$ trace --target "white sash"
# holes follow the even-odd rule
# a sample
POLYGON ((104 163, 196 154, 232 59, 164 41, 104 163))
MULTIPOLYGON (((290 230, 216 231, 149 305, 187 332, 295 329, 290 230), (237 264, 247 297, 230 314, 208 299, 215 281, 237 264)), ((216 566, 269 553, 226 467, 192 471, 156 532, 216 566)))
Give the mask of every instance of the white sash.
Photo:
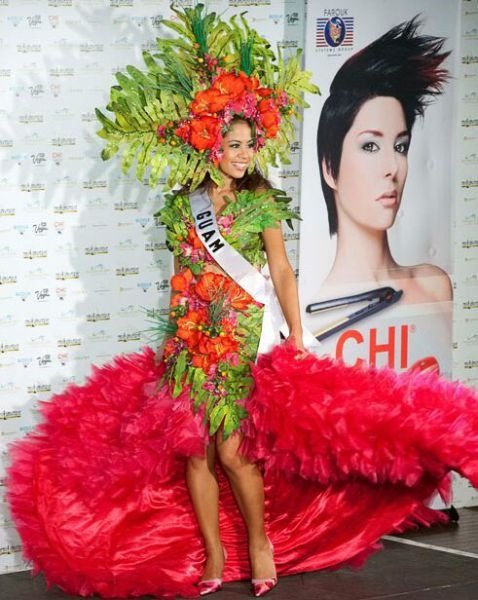
MULTIPOLYGON (((195 221, 196 232, 208 252, 226 273, 244 290, 255 300, 264 305, 264 312, 261 335, 258 350, 258 354, 270 351, 272 347, 280 342, 280 332, 287 338, 288 334, 288 328, 272 284, 268 278, 252 265, 222 237, 217 224, 212 204, 207 192, 197 190, 190 195, 191 210, 195 221)), ((304 343, 309 350, 317 351, 319 344, 310 331, 304 329, 303 335, 304 343)))

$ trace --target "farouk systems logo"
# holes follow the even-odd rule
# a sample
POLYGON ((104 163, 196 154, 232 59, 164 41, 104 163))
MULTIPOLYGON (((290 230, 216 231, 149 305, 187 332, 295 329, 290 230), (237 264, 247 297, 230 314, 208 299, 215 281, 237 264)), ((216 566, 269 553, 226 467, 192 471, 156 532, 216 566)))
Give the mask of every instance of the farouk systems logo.
POLYGON ((321 49, 352 49, 354 41, 354 17, 349 16, 347 7, 346 9, 323 9, 324 16, 316 19, 316 48, 321 49))

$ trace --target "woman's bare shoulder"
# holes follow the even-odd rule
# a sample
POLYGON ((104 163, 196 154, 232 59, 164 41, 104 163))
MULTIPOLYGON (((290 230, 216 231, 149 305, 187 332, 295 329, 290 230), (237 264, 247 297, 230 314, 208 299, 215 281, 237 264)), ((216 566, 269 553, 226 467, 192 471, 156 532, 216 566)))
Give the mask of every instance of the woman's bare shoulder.
POLYGON ((427 295, 435 301, 445 301, 452 300, 453 296, 453 292, 452 283, 448 274, 444 269, 435 265, 425 263, 410 268, 412 277, 427 295))

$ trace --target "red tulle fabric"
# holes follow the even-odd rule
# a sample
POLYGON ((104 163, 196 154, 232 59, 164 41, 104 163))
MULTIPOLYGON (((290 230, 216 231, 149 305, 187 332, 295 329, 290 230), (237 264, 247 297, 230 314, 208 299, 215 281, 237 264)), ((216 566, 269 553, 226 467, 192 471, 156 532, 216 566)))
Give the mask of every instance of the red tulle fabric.
MULTIPOLYGON (((359 564, 374 550, 381 535, 405 529, 415 523, 430 524, 443 514, 426 508, 424 503, 437 488, 445 486, 448 471, 456 469, 478 486, 478 397, 468 388, 422 373, 397 374, 390 370, 354 368, 328 358, 309 356, 298 359, 292 347, 283 344, 261 358, 254 368, 256 387, 247 405, 250 415, 244 430, 243 451, 264 469, 267 529, 274 546, 279 575, 335 567, 344 563, 359 564)), ((174 400, 164 388, 157 389, 162 367, 156 365, 152 349, 141 353, 119 357, 111 364, 95 370, 85 386, 73 386, 43 405, 44 422, 35 431, 13 445, 8 494, 12 512, 24 545, 25 555, 45 578, 70 593, 115 598, 143 595, 196 597, 205 555, 183 475, 186 457, 203 454, 208 437, 200 414, 192 415, 187 393, 174 400)), ((223 578, 228 581, 250 577, 245 529, 225 476, 218 470, 221 489, 221 536, 229 555, 223 578)))

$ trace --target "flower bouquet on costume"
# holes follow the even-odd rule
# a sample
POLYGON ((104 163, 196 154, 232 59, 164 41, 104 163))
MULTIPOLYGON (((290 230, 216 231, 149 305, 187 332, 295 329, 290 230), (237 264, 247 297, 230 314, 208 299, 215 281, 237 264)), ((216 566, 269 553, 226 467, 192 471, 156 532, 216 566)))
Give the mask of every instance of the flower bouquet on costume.
POLYGON ((253 125, 256 148, 262 150, 254 156, 261 171, 266 174, 268 165, 276 165, 278 160, 288 164, 289 145, 294 133, 293 124, 300 116, 301 109, 307 105, 301 96, 304 91, 318 93, 318 88, 310 82, 310 74, 301 70, 299 53, 285 62, 280 53, 276 57, 266 39, 250 28, 242 16, 224 22, 213 13, 206 14, 201 3, 194 8, 176 12, 177 21, 163 20, 163 24, 179 35, 175 39, 159 38, 157 53, 143 52, 146 68, 144 72, 132 66, 127 66, 126 73, 116 73, 118 85, 112 87, 108 110, 114 113, 114 121, 97 109, 96 114, 102 125, 98 134, 108 142, 102 153, 103 159, 109 159, 118 152, 122 152, 122 169, 126 173, 136 161, 136 175, 141 181, 149 167, 149 185, 156 186, 164 170, 169 166, 168 187, 187 182, 192 191, 208 173, 213 181, 220 183, 222 178, 217 166, 221 156, 222 137, 234 117, 241 116, 253 125))
POLYGON ((164 348, 163 358, 166 368, 164 378, 160 383, 167 382, 174 398, 188 389, 196 411, 202 409, 204 418, 209 424, 209 434, 214 434, 221 424, 226 437, 239 426, 240 421, 247 415, 242 403, 250 393, 253 383, 250 373, 250 363, 254 361, 261 328, 261 309, 253 299, 234 282, 220 274, 207 272, 195 278, 190 269, 172 277, 171 283, 174 294, 172 301, 169 321, 166 326, 166 331, 169 335, 164 348), (247 328, 242 323, 247 317, 247 328))

